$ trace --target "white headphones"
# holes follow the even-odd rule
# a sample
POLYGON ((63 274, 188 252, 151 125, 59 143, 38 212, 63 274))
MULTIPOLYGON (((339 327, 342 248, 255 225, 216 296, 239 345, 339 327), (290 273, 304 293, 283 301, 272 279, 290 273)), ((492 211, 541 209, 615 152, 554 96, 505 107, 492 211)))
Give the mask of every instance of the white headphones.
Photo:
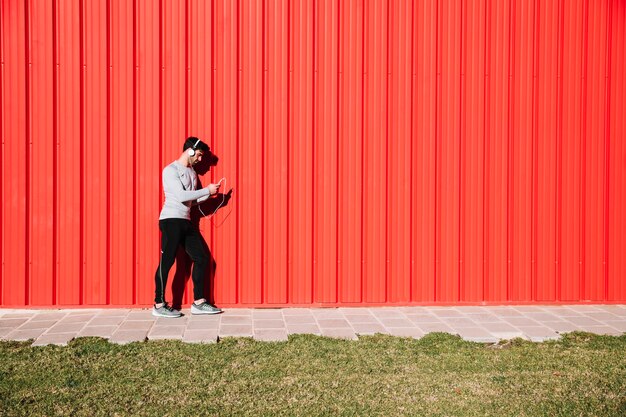
POLYGON ((193 157, 194 156, 196 152, 196 148, 200 141, 200 139, 198 139, 192 147, 187 150, 188 155, 191 157, 193 157))

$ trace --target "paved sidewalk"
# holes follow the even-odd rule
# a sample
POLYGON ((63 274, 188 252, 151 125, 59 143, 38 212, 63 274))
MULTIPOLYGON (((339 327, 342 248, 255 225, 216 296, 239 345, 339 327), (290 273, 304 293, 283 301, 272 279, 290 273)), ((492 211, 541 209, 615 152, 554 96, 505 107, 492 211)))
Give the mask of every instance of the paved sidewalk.
POLYGON ((187 309, 183 309, 184 317, 174 319, 154 318, 149 309, 14 310, 0 309, 0 339, 21 341, 34 340, 33 345, 65 345, 74 338, 92 336, 107 338, 110 342, 122 344, 147 340, 170 339, 193 343, 213 343, 224 337, 250 337, 264 341, 284 341, 292 334, 313 334, 355 340, 361 335, 386 334, 397 336, 419 338, 430 332, 445 332, 459 335, 466 340, 491 343, 501 340, 519 337, 538 342, 559 338, 561 333, 581 331, 610 335, 620 335, 626 332, 626 305, 594 305, 534 306, 400 307, 354 308, 306 308, 260 309, 233 308, 214 316, 192 316, 187 309))

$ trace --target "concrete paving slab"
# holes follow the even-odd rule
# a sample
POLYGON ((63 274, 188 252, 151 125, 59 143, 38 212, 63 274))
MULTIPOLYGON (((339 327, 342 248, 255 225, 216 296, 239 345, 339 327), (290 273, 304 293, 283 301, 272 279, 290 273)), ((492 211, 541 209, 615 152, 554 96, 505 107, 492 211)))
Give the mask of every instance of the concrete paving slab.
POLYGON ((492 313, 488 313, 484 312, 485 313, 469 313, 465 316, 477 324, 488 323, 502 323, 502 319, 492 313))
POLYGON ((224 325, 252 325, 252 316, 229 316, 225 315, 221 317, 221 324, 224 325))
POLYGON ((511 307, 501 306, 503 307, 484 307, 486 312, 500 318, 509 317, 519 317, 524 314, 516 310, 511 307))
POLYGON ((545 311, 542 306, 528 305, 520 305, 516 306, 511 307, 520 312, 525 314, 526 313, 535 312, 540 313, 545 312, 545 311))
POLYGON ((352 340, 357 340, 358 338, 355 333, 352 329, 344 328, 321 328, 321 334, 328 337, 341 339, 352 340))
POLYGON ((584 331, 596 334, 603 335, 610 335, 617 336, 622 334, 623 332, 617 329, 610 326, 605 325, 601 325, 599 326, 586 326, 584 327, 584 331))
POLYGON ((310 315, 300 315, 296 316, 286 315, 284 316, 284 320, 286 324, 302 324, 306 323, 311 324, 315 324, 318 322, 314 319, 316 318, 312 314, 310 315))
POLYGON ((62 312, 56 311, 54 312, 40 312, 32 316, 31 321, 57 321, 63 318, 69 313, 65 312, 62 312))
POLYGON ((92 320, 95 316, 94 314, 86 314, 78 315, 68 314, 67 316, 63 318, 58 321, 59 324, 64 323, 62 324, 71 323, 86 323, 92 320))
POLYGON ((231 309, 227 309, 220 315, 224 316, 244 316, 251 317, 252 315, 252 309, 244 308, 235 308, 231 309))
POLYGON ((165 339, 182 340, 183 334, 185 330, 185 325, 166 325, 158 326, 154 325, 148 333, 148 340, 160 340, 165 339))
POLYGON ((589 312, 584 315, 593 319, 601 322, 612 321, 623 319, 625 319, 620 316, 609 312, 589 312))
POLYGON ((369 313, 373 316, 379 319, 386 318, 393 319, 406 318, 403 312, 396 308, 370 308, 369 313))
POLYGON ((339 328, 351 328, 351 327, 347 320, 342 318, 343 319, 318 319, 318 324, 321 329, 325 329, 332 328, 332 329, 339 328))
POLYGON ((538 322, 530 318, 523 316, 519 317, 504 317, 503 320, 504 321, 517 327, 518 326, 525 326, 527 327, 540 326, 542 325, 538 322))
POLYGON ((351 323, 377 323, 379 322, 377 318, 371 314, 367 312, 362 312, 360 313, 356 313, 344 314, 344 318, 347 320, 351 323))
POLYGON ((131 310, 129 309, 102 309, 98 314, 99 317, 125 317, 129 314, 131 310))
POLYGON ((406 318, 388 318, 382 317, 384 318, 378 318, 381 324, 387 328, 396 327, 405 328, 410 327, 414 327, 415 323, 406 318))
POLYGON ((416 325, 416 327, 423 331, 426 334, 436 332, 441 332, 446 333, 455 334, 454 330, 449 326, 443 322, 439 323, 421 323, 416 325))
POLYGON ((596 304, 589 304, 591 305, 583 304, 571 304, 573 305, 568 305, 567 308, 576 311, 585 312, 598 311, 602 311, 601 306, 596 304))
POLYGON ((188 324, 189 319, 186 315, 181 317, 172 317, 174 318, 166 317, 168 318, 161 317, 157 318, 154 322, 154 326, 173 326, 171 325, 180 326, 184 326, 188 324))
POLYGON ((26 322, 17 328, 20 330, 37 329, 43 329, 47 330, 49 328, 53 326, 57 323, 57 320, 47 321, 37 321, 31 320, 27 322, 26 322))
POLYGON ((599 321, 589 317, 583 316, 579 317, 569 317, 564 319, 582 328, 585 326, 599 326, 603 323, 599 321))
POLYGON ((412 322, 416 324, 425 323, 441 323, 441 319, 436 316, 432 314, 406 314, 407 318, 412 322))
POLYGON ((304 323, 300 324, 287 324, 287 330, 289 335, 294 334, 310 334, 321 335, 321 330, 317 324, 307 324, 304 323))
POLYGON ((540 323, 550 322, 557 321, 561 321, 561 318, 556 315, 544 312, 529 312, 524 314, 524 316, 532 319, 540 323))
POLYGON ((312 315, 311 309, 305 308, 286 308, 282 310, 283 317, 284 316, 299 316, 312 315))
POLYGON ((118 327, 118 326, 109 325, 99 326, 91 326, 87 325, 78 333, 77 337, 96 337, 109 338, 118 327))
POLYGON ((384 334, 389 334, 389 330, 380 324, 374 323, 351 323, 352 327, 355 333, 362 335, 372 335, 377 333, 384 334))
POLYGON ((431 313, 435 315, 437 317, 441 319, 445 319, 455 317, 461 318, 465 317, 464 313, 461 312, 452 308, 447 308, 449 309, 434 309, 431 313))
POLYGON ((403 337, 408 337, 417 339, 422 337, 426 334, 422 330, 416 327, 396 328, 392 327, 387 329, 390 335, 394 336, 403 337))
POLYGON ((622 317, 626 318, 626 306, 624 305, 603 305, 599 306, 600 311, 601 310, 622 317))
POLYGON ((124 320, 124 316, 95 316, 89 323, 89 325, 97 326, 102 325, 118 325, 124 320))
POLYGON ((54 334, 46 333, 37 338, 33 343, 32 346, 42 346, 51 345, 66 346, 76 335, 76 333, 58 333, 54 334))
POLYGON ((344 318, 343 312, 342 312, 337 309, 331 308, 333 309, 311 309, 312 314, 314 315, 316 319, 340 319, 344 318))
POLYGON ((476 327, 477 325, 474 321, 468 318, 464 317, 450 317, 445 320, 446 324, 454 328, 461 327, 476 327))
POLYGON ((584 312, 576 311, 565 306, 560 307, 549 310, 552 314, 553 314, 562 319, 568 317, 577 317, 584 316, 584 312))
POLYGON ((282 320, 283 319, 283 315, 281 310, 271 309, 267 310, 265 309, 262 309, 258 310, 254 310, 252 315, 253 319, 278 319, 282 320))
POLYGON ((485 329, 480 327, 453 327, 454 331, 465 340, 476 342, 485 343, 492 343, 496 342, 500 339, 485 329))
POLYGON ((18 327, 25 323, 30 319, 28 318, 6 318, 2 317, 4 318, 0 318, 0 328, 9 328, 13 329, 18 327))
POLYGON ((219 327, 221 322, 218 318, 213 320, 191 320, 187 325, 187 330, 217 330, 219 327))
POLYGON ((72 333, 76 334, 82 330, 85 326, 85 322, 71 323, 63 323, 59 322, 53 326, 49 328, 46 334, 72 333))
POLYGON ((253 320, 253 325, 255 329, 285 329, 286 327, 285 321, 281 319, 280 320, 276 319, 261 319, 257 320, 253 320))
POLYGON ((39 329, 14 330, 5 336, 4 335, 4 339, 8 340, 19 341, 26 341, 32 339, 36 339, 44 333, 48 329, 42 328, 37 328, 39 329))
POLYGON ((132 331, 139 332, 143 331, 148 332, 153 326, 155 322, 149 321, 123 321, 118 328, 118 331, 122 331, 127 332, 132 331))
POLYGON ((570 322, 566 321, 561 321, 557 322, 549 322, 544 324, 544 326, 556 332, 561 334, 563 333, 567 333, 580 330, 580 327, 570 322))
POLYGON ((134 342, 143 342, 147 339, 148 331, 139 329, 134 329, 130 330, 118 330, 112 334, 109 340, 111 343, 122 344, 126 344, 134 342))
POLYGON ((603 323, 618 330, 622 332, 626 332, 626 320, 619 320, 615 321, 606 321, 603 323))
POLYGON ((487 331, 491 333, 512 333, 519 332, 519 330, 510 324, 502 322, 497 323, 480 323, 480 327, 484 328, 487 331))
POLYGON ((193 330, 187 329, 183 336, 183 341, 189 343, 216 343, 218 340, 218 333, 217 329, 205 329, 193 330))
POLYGON ((127 315, 126 319, 129 320, 152 320, 156 319, 152 314, 152 310, 138 310, 136 311, 132 311, 127 315))
POLYGON ((522 331, 516 331, 504 332, 494 331, 489 333, 499 340, 509 340, 517 338, 525 338, 525 336, 522 331))
POLYGON ((1 310, 0 308, 0 322, 4 319, 11 319, 22 318, 29 319, 34 316, 38 312, 31 311, 9 310, 1 310))
POLYGON ((255 340, 264 341, 288 341, 288 334, 286 329, 259 329, 255 328, 253 336, 255 340))
POLYGON ((221 323, 218 333, 218 337, 253 337, 253 326, 245 324, 225 324, 221 323))
POLYGON ((560 336, 556 332, 546 327, 540 326, 519 326, 518 328, 524 335, 524 337, 534 342, 541 342, 549 340, 557 340, 560 336))

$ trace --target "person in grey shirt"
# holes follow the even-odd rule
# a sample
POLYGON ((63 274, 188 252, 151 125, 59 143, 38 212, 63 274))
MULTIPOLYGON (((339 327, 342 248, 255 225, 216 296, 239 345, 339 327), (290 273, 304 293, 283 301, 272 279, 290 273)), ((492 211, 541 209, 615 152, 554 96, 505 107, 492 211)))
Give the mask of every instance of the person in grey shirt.
POLYGON ((168 165, 163 170, 162 177, 165 200, 159 218, 159 226, 161 233, 161 254, 159 264, 155 274, 155 302, 152 312, 152 316, 173 318, 183 316, 180 312, 169 305, 164 298, 165 288, 169 272, 174 263, 179 246, 183 246, 193 262, 192 280, 193 284, 194 300, 191 307, 191 314, 217 314, 223 311, 208 303, 204 296, 204 277, 206 268, 209 263, 209 255, 206 249, 206 245, 197 225, 191 222, 191 206, 219 192, 220 184, 212 184, 197 190, 198 180, 197 174, 193 167, 202 160, 204 154, 209 152, 209 146, 196 137, 189 137, 184 143, 182 153, 179 158, 168 165))

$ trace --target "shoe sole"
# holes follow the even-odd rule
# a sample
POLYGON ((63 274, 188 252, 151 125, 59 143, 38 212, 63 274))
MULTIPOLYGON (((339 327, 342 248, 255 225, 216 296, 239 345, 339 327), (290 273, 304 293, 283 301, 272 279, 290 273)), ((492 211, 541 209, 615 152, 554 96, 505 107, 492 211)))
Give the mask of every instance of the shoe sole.
POLYGON ((194 315, 211 315, 220 314, 224 311, 211 312, 205 311, 197 311, 191 310, 191 314, 194 315))
POLYGON ((178 318, 182 317, 182 314, 178 315, 166 315, 160 314, 154 311, 152 311, 152 316, 166 318, 178 318))

